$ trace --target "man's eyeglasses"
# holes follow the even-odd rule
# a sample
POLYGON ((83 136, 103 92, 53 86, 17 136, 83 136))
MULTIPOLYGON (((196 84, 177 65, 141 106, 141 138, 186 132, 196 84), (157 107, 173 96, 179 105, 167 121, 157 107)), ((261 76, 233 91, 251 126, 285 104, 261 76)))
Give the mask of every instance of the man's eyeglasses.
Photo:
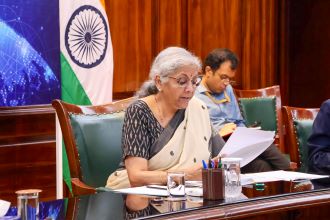
POLYGON ((189 82, 190 81, 193 87, 196 87, 200 85, 198 84, 200 84, 202 80, 201 76, 197 75, 199 76, 194 77, 191 79, 188 78, 190 77, 184 76, 174 77, 168 76, 168 78, 171 78, 176 80, 178 86, 182 88, 186 88, 188 86, 189 82))
POLYGON ((234 85, 236 84, 236 81, 231 80, 231 79, 228 75, 224 74, 220 74, 219 76, 221 80, 226 81, 230 82, 229 83, 229 84, 234 85))

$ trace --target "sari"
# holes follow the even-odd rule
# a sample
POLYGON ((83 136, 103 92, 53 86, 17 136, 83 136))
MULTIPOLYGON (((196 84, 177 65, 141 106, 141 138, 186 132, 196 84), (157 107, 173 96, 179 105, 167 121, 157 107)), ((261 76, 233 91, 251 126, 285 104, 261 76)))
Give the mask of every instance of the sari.
MULTIPOLYGON (((167 126, 160 135, 151 148, 151 157, 148 162, 148 170, 153 171, 167 171, 184 169, 192 166, 197 163, 202 163, 202 160, 208 160, 210 157, 209 142, 212 137, 212 131, 211 124, 207 108, 199 99, 193 97, 190 101, 185 111, 179 110, 167 126), (183 115, 183 120, 179 118, 183 115)), ((117 170, 109 176, 106 187, 113 189, 128 188, 130 185, 126 169, 121 170, 117 170)))

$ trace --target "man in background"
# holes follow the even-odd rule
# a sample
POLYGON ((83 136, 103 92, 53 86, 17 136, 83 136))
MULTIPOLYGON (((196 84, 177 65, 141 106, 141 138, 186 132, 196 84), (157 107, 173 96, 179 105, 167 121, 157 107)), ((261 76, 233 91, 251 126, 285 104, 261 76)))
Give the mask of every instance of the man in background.
MULTIPOLYGON (((312 133, 307 142, 308 147, 309 159, 309 172, 318 174, 323 175, 330 175, 330 98, 321 104, 320 110, 315 119, 313 124, 312 133)), ((313 183, 315 188, 330 187, 330 178, 324 178, 322 179, 314 180, 313 183)))
MULTIPOLYGON (((237 57, 233 52, 228 49, 215 49, 206 56, 203 66, 203 77, 201 83, 197 88, 195 92, 195 96, 202 100, 206 105, 208 109, 211 121, 215 130, 222 136, 225 136, 231 134, 237 126, 245 127, 245 123, 240 111, 233 89, 231 85, 235 76, 236 70, 239 62, 237 57)), ((290 169, 290 163, 278 149, 274 144, 273 144, 254 160, 242 168, 242 173, 261 172, 275 170, 286 170, 290 169)))
POLYGON ((245 123, 243 119, 231 84, 235 75, 239 62, 237 57, 233 52, 228 49, 215 49, 206 56, 203 67, 203 73, 204 73, 201 85, 196 89, 195 96, 201 99, 207 105, 212 123, 215 129, 223 136, 225 136, 233 132, 236 126, 240 126, 245 127, 245 123))

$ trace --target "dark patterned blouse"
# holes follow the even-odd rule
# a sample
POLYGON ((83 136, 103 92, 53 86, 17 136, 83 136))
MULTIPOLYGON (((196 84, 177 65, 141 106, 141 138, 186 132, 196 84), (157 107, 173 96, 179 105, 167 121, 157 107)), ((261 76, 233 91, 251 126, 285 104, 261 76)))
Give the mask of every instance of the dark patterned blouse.
MULTIPOLYGON (((119 170, 125 168, 124 161, 127 156, 141 157, 149 160, 151 157, 149 152, 152 152, 151 147, 158 138, 164 129, 158 121, 148 106, 143 100, 138 100, 128 107, 126 111, 125 116, 122 135, 122 143, 123 155, 122 160, 119 166, 119 170)), ((225 142, 213 128, 211 124, 212 132, 212 136, 209 142, 209 149, 212 158, 218 155, 225 142)))
POLYGON ((128 107, 126 111, 125 116, 123 128, 122 138, 123 160, 127 156, 141 157, 150 160, 150 148, 157 139, 161 133, 164 129, 160 124, 148 106, 143 100, 138 100, 128 107))

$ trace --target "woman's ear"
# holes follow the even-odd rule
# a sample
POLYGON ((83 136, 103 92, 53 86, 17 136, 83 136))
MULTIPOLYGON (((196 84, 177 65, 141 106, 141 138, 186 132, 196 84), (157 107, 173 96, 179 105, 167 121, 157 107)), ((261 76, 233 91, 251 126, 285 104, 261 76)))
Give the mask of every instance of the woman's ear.
POLYGON ((155 84, 159 92, 160 91, 162 90, 162 83, 159 75, 156 75, 154 81, 155 79, 155 84))

